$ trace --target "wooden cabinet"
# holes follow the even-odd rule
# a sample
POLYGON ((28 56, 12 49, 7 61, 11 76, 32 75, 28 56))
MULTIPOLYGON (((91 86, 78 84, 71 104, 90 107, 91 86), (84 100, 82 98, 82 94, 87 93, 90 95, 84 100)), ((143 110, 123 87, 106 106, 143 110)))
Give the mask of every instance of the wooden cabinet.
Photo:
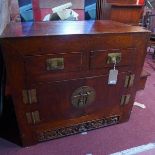
POLYGON ((3 53, 7 70, 7 74, 11 89, 11 93, 13 100, 23 145, 26 146, 47 140, 58 138, 94 129, 127 121, 129 119, 132 108, 142 69, 148 41, 150 32, 140 27, 125 25, 120 23, 109 21, 77 21, 67 22, 29 23, 10 23, 4 32, 1 39, 3 53), (109 71, 114 68, 113 60, 117 61, 115 68, 118 70, 117 83, 112 85, 108 83, 109 75, 109 71))
POLYGON ((143 14, 144 2, 139 1, 138 3, 136 0, 103 0, 99 0, 97 1, 96 18, 99 20, 103 20, 108 19, 123 23, 134 25, 139 25, 141 19, 143 14))
POLYGON ((128 24, 137 25, 139 25, 140 21, 142 18, 143 12, 143 8, 144 6, 140 4, 118 4, 114 3, 112 4, 111 5, 111 15, 110 19, 116 21, 128 24))

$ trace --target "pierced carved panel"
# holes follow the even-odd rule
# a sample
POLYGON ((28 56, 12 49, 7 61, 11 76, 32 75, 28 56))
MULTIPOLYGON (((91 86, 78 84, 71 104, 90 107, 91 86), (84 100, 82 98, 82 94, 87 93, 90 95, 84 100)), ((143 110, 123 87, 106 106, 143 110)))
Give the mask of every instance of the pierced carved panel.
POLYGON ((119 123, 119 120, 120 116, 115 115, 117 116, 113 116, 106 118, 104 118, 96 120, 86 122, 74 125, 75 126, 71 126, 62 128, 53 129, 40 132, 37 133, 37 139, 39 142, 53 139, 62 137, 71 135, 87 131, 99 128, 104 127, 111 125, 113 125, 119 123))

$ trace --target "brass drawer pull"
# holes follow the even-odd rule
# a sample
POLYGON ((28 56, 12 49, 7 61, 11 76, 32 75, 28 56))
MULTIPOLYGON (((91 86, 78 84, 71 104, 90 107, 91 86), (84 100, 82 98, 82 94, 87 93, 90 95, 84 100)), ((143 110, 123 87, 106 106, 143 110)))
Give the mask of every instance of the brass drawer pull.
POLYGON ((51 58, 46 60, 47 65, 47 69, 48 71, 53 70, 63 70, 64 68, 64 58, 51 58))
POLYGON ((108 54, 108 58, 107 62, 108 64, 115 63, 120 63, 121 59, 121 53, 110 53, 108 54))

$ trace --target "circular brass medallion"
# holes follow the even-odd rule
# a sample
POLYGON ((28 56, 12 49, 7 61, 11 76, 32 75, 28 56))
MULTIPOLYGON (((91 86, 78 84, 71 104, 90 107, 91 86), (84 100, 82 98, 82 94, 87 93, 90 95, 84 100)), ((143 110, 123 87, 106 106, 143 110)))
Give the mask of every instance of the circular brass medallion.
POLYGON ((92 88, 87 86, 83 86, 79 88, 74 91, 72 95, 71 101, 74 107, 78 108, 82 108, 92 103, 95 99, 95 90, 92 88))

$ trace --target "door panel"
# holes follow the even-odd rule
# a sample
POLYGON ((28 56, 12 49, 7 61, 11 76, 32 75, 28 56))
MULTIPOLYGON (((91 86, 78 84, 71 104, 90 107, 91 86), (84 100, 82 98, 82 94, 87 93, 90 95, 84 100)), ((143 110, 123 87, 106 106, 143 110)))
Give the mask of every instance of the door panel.
MULTIPOLYGON (((55 121, 61 121, 69 119, 77 118, 77 119, 84 116, 88 116, 92 114, 101 114, 104 116, 117 114, 121 113, 120 102, 121 95, 124 90, 124 85, 125 75, 128 73, 120 73, 118 76, 118 81, 116 85, 108 85, 108 75, 104 75, 96 77, 89 77, 81 79, 76 80, 60 81, 62 82, 45 83, 36 85, 36 87, 38 102, 36 105, 40 114, 40 118, 42 122, 55 121), (75 92, 79 89, 81 89, 81 87, 87 87, 91 88, 90 92, 89 93, 94 90, 94 97, 91 101, 91 102, 83 106, 79 107, 74 105, 73 102, 73 94, 76 98, 81 93, 75 94, 75 92)), ((90 98, 85 98, 83 99, 88 101, 89 99, 90 98)), ((86 92, 84 92, 84 97, 86 92)), ((78 102, 80 102, 79 99, 78 102)))

